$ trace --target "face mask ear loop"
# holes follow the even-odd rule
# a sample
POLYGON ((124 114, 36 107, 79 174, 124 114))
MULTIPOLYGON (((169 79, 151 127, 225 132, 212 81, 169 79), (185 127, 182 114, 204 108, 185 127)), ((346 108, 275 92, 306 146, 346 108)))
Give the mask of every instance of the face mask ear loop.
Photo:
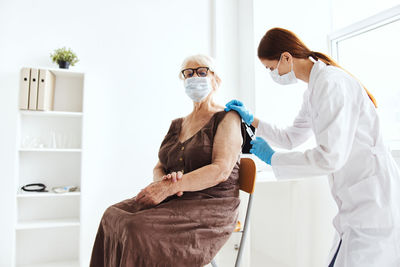
POLYGON ((281 60, 283 54, 281 54, 281 55, 276 68, 279 76, 280 75, 279 72, 279 68, 278 70, 281 60))
MULTIPOLYGON (((279 68, 278 70, 281 60, 283 54, 281 54, 281 55, 276 68, 278 72, 279 75, 281 76, 279 73, 279 68)), ((292 57, 291 68, 290 72, 294 71, 293 70, 293 59, 292 57)))
MULTIPOLYGON (((293 58, 292 56, 291 68, 290 72, 294 71, 293 70, 293 58)), ((282 57, 283 54, 281 54, 281 57, 282 57)), ((280 62, 281 58, 280 58, 279 62, 280 62)), ((277 64, 279 65, 279 63, 277 64)), ((278 72, 279 74, 279 71, 278 72)))
POLYGON ((293 70, 293 64, 294 66, 293 61, 293 57, 292 57, 291 70, 290 72, 294 71, 293 70))

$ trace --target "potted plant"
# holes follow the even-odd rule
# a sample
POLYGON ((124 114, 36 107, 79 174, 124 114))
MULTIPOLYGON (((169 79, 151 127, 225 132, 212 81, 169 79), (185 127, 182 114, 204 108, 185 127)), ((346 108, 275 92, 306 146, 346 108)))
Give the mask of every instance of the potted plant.
POLYGON ((69 48, 68 49, 64 47, 62 48, 61 48, 54 50, 54 53, 50 55, 52 59, 52 61, 58 64, 60 68, 64 69, 68 69, 70 65, 73 66, 79 61, 79 60, 74 52, 69 48))

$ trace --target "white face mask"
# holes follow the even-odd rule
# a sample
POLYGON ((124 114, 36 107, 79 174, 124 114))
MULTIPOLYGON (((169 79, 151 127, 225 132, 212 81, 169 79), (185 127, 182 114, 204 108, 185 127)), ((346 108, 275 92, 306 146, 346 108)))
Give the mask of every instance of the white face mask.
POLYGON ((200 102, 208 96, 212 89, 211 83, 209 78, 205 77, 193 77, 185 79, 184 83, 185 89, 186 94, 195 102, 200 102))
POLYGON ((285 85, 297 83, 297 79, 293 70, 293 61, 291 67, 291 71, 285 74, 281 75, 279 75, 279 73, 278 69, 282 56, 281 57, 276 68, 272 71, 270 73, 272 79, 277 83, 283 85, 285 85))

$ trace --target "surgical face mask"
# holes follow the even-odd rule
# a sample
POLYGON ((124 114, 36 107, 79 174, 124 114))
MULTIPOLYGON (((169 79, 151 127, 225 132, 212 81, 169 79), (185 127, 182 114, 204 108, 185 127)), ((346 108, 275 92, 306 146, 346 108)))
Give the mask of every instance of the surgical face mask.
POLYGON ((272 71, 270 73, 272 79, 277 83, 283 85, 285 85, 297 83, 297 79, 293 70, 293 61, 291 67, 291 71, 285 74, 281 75, 279 75, 279 71, 278 70, 279 66, 282 56, 281 57, 276 68, 272 71))
POLYGON ((184 83, 185 89, 186 94, 195 102, 200 102, 207 97, 210 92, 211 92, 212 88, 210 80, 208 77, 193 77, 185 79, 184 83))

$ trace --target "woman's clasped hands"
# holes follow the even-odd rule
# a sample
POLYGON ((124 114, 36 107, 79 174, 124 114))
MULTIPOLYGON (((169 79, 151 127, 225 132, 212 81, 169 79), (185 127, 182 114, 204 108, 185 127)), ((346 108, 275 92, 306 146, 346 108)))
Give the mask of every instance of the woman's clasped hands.
MULTIPOLYGON (((167 174, 162 177, 162 180, 165 181, 169 180, 173 182, 174 183, 182 179, 183 175, 184 174, 180 171, 176 172, 173 172, 169 174, 167 174)), ((183 195, 183 192, 181 191, 176 194, 179 197, 183 195)))
POLYGON ((184 192, 180 191, 176 192, 176 188, 172 185, 182 179, 183 175, 184 174, 180 171, 176 172, 173 172, 169 174, 164 175, 161 179, 161 181, 154 182, 149 185, 140 191, 136 197, 136 201, 137 201, 145 206, 153 206, 157 205, 170 196, 174 194, 178 196, 182 196, 184 192))

